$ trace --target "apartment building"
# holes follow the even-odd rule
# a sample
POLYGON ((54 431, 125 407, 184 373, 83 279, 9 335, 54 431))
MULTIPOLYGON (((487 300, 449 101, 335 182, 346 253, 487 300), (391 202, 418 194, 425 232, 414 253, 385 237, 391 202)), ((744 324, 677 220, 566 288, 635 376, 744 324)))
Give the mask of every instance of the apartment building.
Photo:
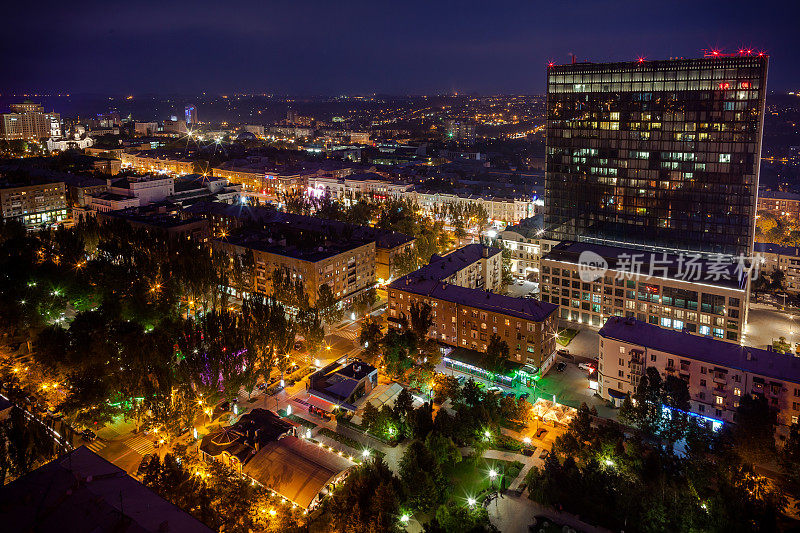
POLYGON ((491 292, 496 292, 500 290, 502 285, 502 254, 500 249, 495 247, 488 247, 477 243, 467 245, 443 256, 433 255, 429 264, 408 275, 417 279, 435 280, 465 288, 485 290, 491 292))
POLYGON ((255 271, 250 285, 254 292, 268 295, 273 293, 273 273, 280 268, 294 281, 300 281, 304 286, 311 305, 315 305, 318 298, 318 289, 323 285, 329 286, 335 298, 347 302, 351 298, 375 284, 375 242, 352 239, 328 240, 318 234, 297 230, 285 224, 264 230, 249 230, 233 235, 218 238, 212 241, 213 246, 228 253, 244 254, 247 250, 252 251, 255 262, 255 271))
POLYGON ((788 217, 796 222, 800 220, 800 194, 780 191, 772 191, 760 190, 758 198, 757 207, 758 213, 768 213, 780 217, 788 217))
POLYGON ((309 216, 277 211, 271 208, 234 205, 228 205, 218 202, 199 202, 186 208, 183 212, 188 216, 201 216, 208 219, 212 233, 219 236, 232 234, 235 230, 246 224, 268 227, 275 224, 280 224, 313 234, 321 234, 332 240, 343 238, 374 242, 376 253, 376 277, 381 284, 389 281, 396 275, 395 266, 397 257, 414 246, 415 239, 407 234, 309 216))
POLYGON ((448 345, 485 352, 492 334, 498 334, 509 346, 511 360, 523 364, 529 362, 538 367, 554 351, 557 326, 557 306, 531 299, 511 297, 495 293, 501 287, 502 267, 502 254, 499 249, 472 244, 444 256, 433 256, 430 264, 389 284, 389 326, 399 327, 408 319, 411 306, 415 303, 428 303, 433 309, 434 324, 429 333, 431 338, 448 345))
POLYGON ((532 217, 521 220, 518 224, 506 227, 499 235, 505 249, 509 251, 511 258, 510 270, 513 276, 535 282, 540 282, 541 258, 547 254, 559 242, 547 238, 544 232, 542 214, 532 217))
POLYGON ((388 286, 389 304, 389 327, 399 327, 410 318, 411 305, 426 303, 432 307, 433 325, 428 333, 429 337, 447 345, 486 352, 491 335, 496 334, 509 345, 509 360, 523 364, 530 363, 538 368, 555 349, 555 341, 557 334, 557 306, 532 299, 510 297, 478 289, 462 287, 431 279, 416 276, 412 273, 393 282, 388 286))
POLYGON ((598 393, 604 398, 619 405, 626 394, 633 394, 647 367, 655 367, 663 376, 672 375, 686 381, 691 398, 690 411, 718 428, 721 424, 736 422, 736 410, 743 395, 753 395, 767 398, 771 407, 777 411, 778 439, 785 439, 791 425, 798 422, 800 415, 800 358, 771 351, 733 344, 710 338, 701 337, 678 331, 671 331, 631 318, 611 317, 600 330, 598 393))
POLYGON ((657 254, 586 243, 566 242, 555 246, 541 261, 541 300, 559 306, 559 317, 568 321, 600 327, 611 317, 632 317, 644 322, 668 329, 693 333, 738 343, 744 341, 743 330, 746 322, 749 297, 749 265, 733 263, 722 257, 716 262, 692 256, 657 254))
POLYGON ((25 185, 6 182, 0 182, 0 207, 3 219, 16 220, 29 227, 64 222, 68 217, 66 191, 64 182, 53 182, 25 185))
POLYGON ((800 293, 800 248, 793 246, 786 246, 770 243, 754 243, 754 250, 756 259, 759 263, 759 274, 769 274, 776 270, 784 271, 786 291, 792 293, 800 293))

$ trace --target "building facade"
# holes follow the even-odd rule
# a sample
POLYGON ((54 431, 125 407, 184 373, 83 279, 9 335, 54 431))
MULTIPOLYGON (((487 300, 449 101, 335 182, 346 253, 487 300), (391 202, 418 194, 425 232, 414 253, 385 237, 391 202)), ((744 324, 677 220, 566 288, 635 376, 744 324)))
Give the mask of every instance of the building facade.
POLYGON ((754 250, 759 266, 759 275, 766 274, 770 274, 777 270, 783 271, 785 287, 787 292, 795 294, 800 293, 800 248, 793 246, 786 246, 769 243, 755 243, 754 250))
POLYGON ((800 194, 780 191, 760 191, 758 199, 758 212, 771 214, 777 217, 786 217, 795 222, 800 221, 800 194))
POLYGON ((542 216, 539 215, 535 217, 524 219, 515 225, 509 226, 498 235, 511 258, 510 270, 513 276, 535 282, 540 282, 541 260, 558 242, 546 238, 544 234, 542 216))
POLYGON ((64 222, 68 217, 68 210, 65 185, 62 181, 38 184, 24 185, 5 183, 0 183, 0 207, 2 211, 2 218, 19 221, 26 226, 31 227, 64 222))
POLYGON ((692 333, 743 344, 749 297, 749 278, 741 279, 748 274, 737 263, 682 262, 681 256, 658 254, 652 256, 642 251, 639 257, 624 250, 585 243, 559 243, 542 261, 541 286, 541 300, 560 306, 559 315, 562 320, 599 327, 612 317, 627 317, 668 329, 692 333), (604 268, 590 271, 581 254, 592 254, 604 263, 604 268))
POLYGON ((336 300, 346 301, 375 285, 375 242, 340 242, 313 246, 309 244, 310 237, 303 239, 301 234, 282 239, 273 232, 247 232, 234 236, 219 237, 212 242, 213 246, 230 254, 243 254, 251 250, 254 260, 253 278, 249 285, 254 292, 266 295, 274 294, 273 275, 276 270, 281 270, 293 282, 298 281, 303 284, 310 305, 315 305, 318 299, 320 287, 327 284, 336 300))
POLYGON ((797 423, 800 416, 800 358, 771 351, 731 344, 674 331, 668 331, 632 318, 613 317, 599 332, 598 392, 603 398, 619 405, 627 394, 633 394, 648 366, 656 368, 663 377, 671 375, 684 380, 689 388, 691 412, 705 419, 716 427, 722 423, 736 423, 736 410, 743 395, 763 396, 777 413, 777 434, 779 439, 785 439, 791 425, 797 423))
POLYGON ((413 305, 429 304, 432 308, 433 325, 427 334, 430 338, 451 346, 465 348, 486 353, 491 335, 497 335, 509 346, 509 360, 523 364, 529 363, 539 368, 555 349, 555 340, 557 336, 557 306, 531 299, 511 297, 481 290, 462 287, 428 279, 413 278, 413 274, 399 279, 388 286, 389 312, 388 320, 390 327, 400 328, 410 317, 410 310, 413 305))
POLYGON ((41 105, 27 101, 23 103, 10 105, 11 112, 0 115, 0 139, 7 140, 35 140, 54 137, 59 138, 62 134, 61 118, 59 113, 46 113, 41 105))
POLYGON ((601 64, 579 63, 548 68, 545 226, 550 238, 674 252, 700 252, 706 254, 748 255, 752 252, 768 60, 760 54, 673 60, 601 64))

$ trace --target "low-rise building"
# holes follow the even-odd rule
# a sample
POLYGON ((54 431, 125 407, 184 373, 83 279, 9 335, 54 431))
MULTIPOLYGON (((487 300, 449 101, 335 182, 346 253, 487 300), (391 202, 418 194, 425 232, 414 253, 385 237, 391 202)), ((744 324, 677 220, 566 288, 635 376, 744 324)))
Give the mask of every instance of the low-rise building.
POLYGON ((759 263, 760 275, 765 274, 769 274, 777 270, 783 271, 784 276, 784 280, 786 291, 795 294, 800 293, 800 248, 795 246, 787 246, 770 243, 754 243, 754 252, 759 263))
POLYGON ((723 256, 716 262, 693 255, 660 254, 579 242, 565 242, 557 245, 541 260, 542 267, 540 288, 542 300, 559 306, 559 317, 564 320, 600 328, 611 316, 630 317, 665 328, 718 338, 733 342, 743 342, 749 299, 750 265, 736 263, 723 256))
POLYGON ((598 393, 605 399, 620 405, 625 396, 634 393, 648 366, 656 368, 663 377, 671 375, 684 380, 689 388, 691 412, 706 419, 716 427, 723 423, 735 423, 737 408, 742 395, 764 396, 777 414, 777 435, 784 439, 791 425, 797 423, 800 416, 800 358, 775 352, 669 330, 631 318, 611 317, 599 331, 598 393))
MULTIPOLYGON (((194 173, 196 160, 181 157, 163 154, 143 152, 138 150, 130 152, 122 152, 119 156, 123 167, 132 168, 140 172, 156 172, 165 173, 173 175, 182 175, 194 173)), ((200 161, 201 166, 206 162, 200 161)))
POLYGON ((508 226, 499 235, 505 249, 509 251, 511 258, 510 271, 513 276, 535 282, 540 282, 541 258, 557 245, 558 241, 545 238, 543 227, 542 215, 536 215, 535 217, 527 218, 512 226, 508 226))
POLYGON ((130 176, 117 179, 108 179, 108 192, 139 199, 139 205, 142 206, 153 203, 162 201, 175 194, 175 179, 168 176, 130 176))
POLYGON ((757 202, 757 209, 759 213, 768 213, 780 217, 788 217, 795 221, 800 221, 800 194, 789 192, 765 190, 760 190, 757 202))
POLYGON ((312 374, 309 379, 309 395, 314 398, 313 405, 329 412, 339 409, 355 412, 357 401, 367 396, 378 385, 378 372, 375 367, 362 361, 354 361, 346 362, 342 360, 333 362, 312 374))
POLYGON ((68 208, 64 181, 29 184, 20 184, 0 181, 0 207, 3 219, 9 219, 18 221, 28 227, 35 227, 44 225, 64 222, 68 217, 68 208))
POLYGON ((273 412, 258 408, 244 415, 234 424, 211 432, 203 438, 198 448, 204 461, 219 461, 258 484, 276 493, 306 510, 313 510, 327 494, 347 477, 355 463, 350 460, 297 436, 297 427, 273 412))

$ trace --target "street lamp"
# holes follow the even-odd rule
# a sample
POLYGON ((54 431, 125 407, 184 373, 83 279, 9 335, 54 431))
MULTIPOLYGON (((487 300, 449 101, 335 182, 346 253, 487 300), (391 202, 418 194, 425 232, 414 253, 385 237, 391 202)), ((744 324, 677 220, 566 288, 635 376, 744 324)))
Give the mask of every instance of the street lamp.
POLYGON ((526 446, 530 446, 532 441, 530 437, 524 437, 523 441, 526 446))
POLYGON ((400 518, 400 522, 404 524, 408 524, 410 517, 408 514, 404 513, 405 514, 402 514, 400 518))
POLYGON ((473 506, 477 503, 476 502, 475 498, 471 497, 469 497, 468 496, 467 501, 469 507, 475 507, 473 506))
POLYGON ((362 452, 362 457, 367 458, 370 456, 370 450, 368 449, 364 449, 362 452))

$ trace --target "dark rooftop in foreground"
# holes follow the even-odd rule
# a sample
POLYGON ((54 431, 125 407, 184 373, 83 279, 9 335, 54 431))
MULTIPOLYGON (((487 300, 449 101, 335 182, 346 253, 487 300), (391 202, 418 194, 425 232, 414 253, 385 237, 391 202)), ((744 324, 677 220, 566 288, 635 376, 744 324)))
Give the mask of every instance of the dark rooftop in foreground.
POLYGON ((730 367, 776 379, 782 379, 800 383, 800 358, 758 348, 740 345, 708 337, 700 336, 685 332, 669 330, 630 318, 611 316, 599 332, 599 336, 617 340, 680 356, 689 357, 711 364, 730 367))
POLYGON ((606 260, 609 270, 628 272, 632 275, 649 276, 689 282, 694 282, 735 289, 742 289, 740 278, 740 265, 726 256, 720 262, 691 253, 683 255, 609 246, 583 242, 570 242, 561 242, 541 259, 562 262, 577 265, 581 264, 580 258, 583 253, 594 253, 606 260))
POLYGON ((209 532, 213 531, 179 508, 165 500, 112 464, 82 445, 73 451, 0 488, 0 522, 4 531, 12 532, 55 531, 63 533, 108 532, 143 533, 182 533, 209 532))

